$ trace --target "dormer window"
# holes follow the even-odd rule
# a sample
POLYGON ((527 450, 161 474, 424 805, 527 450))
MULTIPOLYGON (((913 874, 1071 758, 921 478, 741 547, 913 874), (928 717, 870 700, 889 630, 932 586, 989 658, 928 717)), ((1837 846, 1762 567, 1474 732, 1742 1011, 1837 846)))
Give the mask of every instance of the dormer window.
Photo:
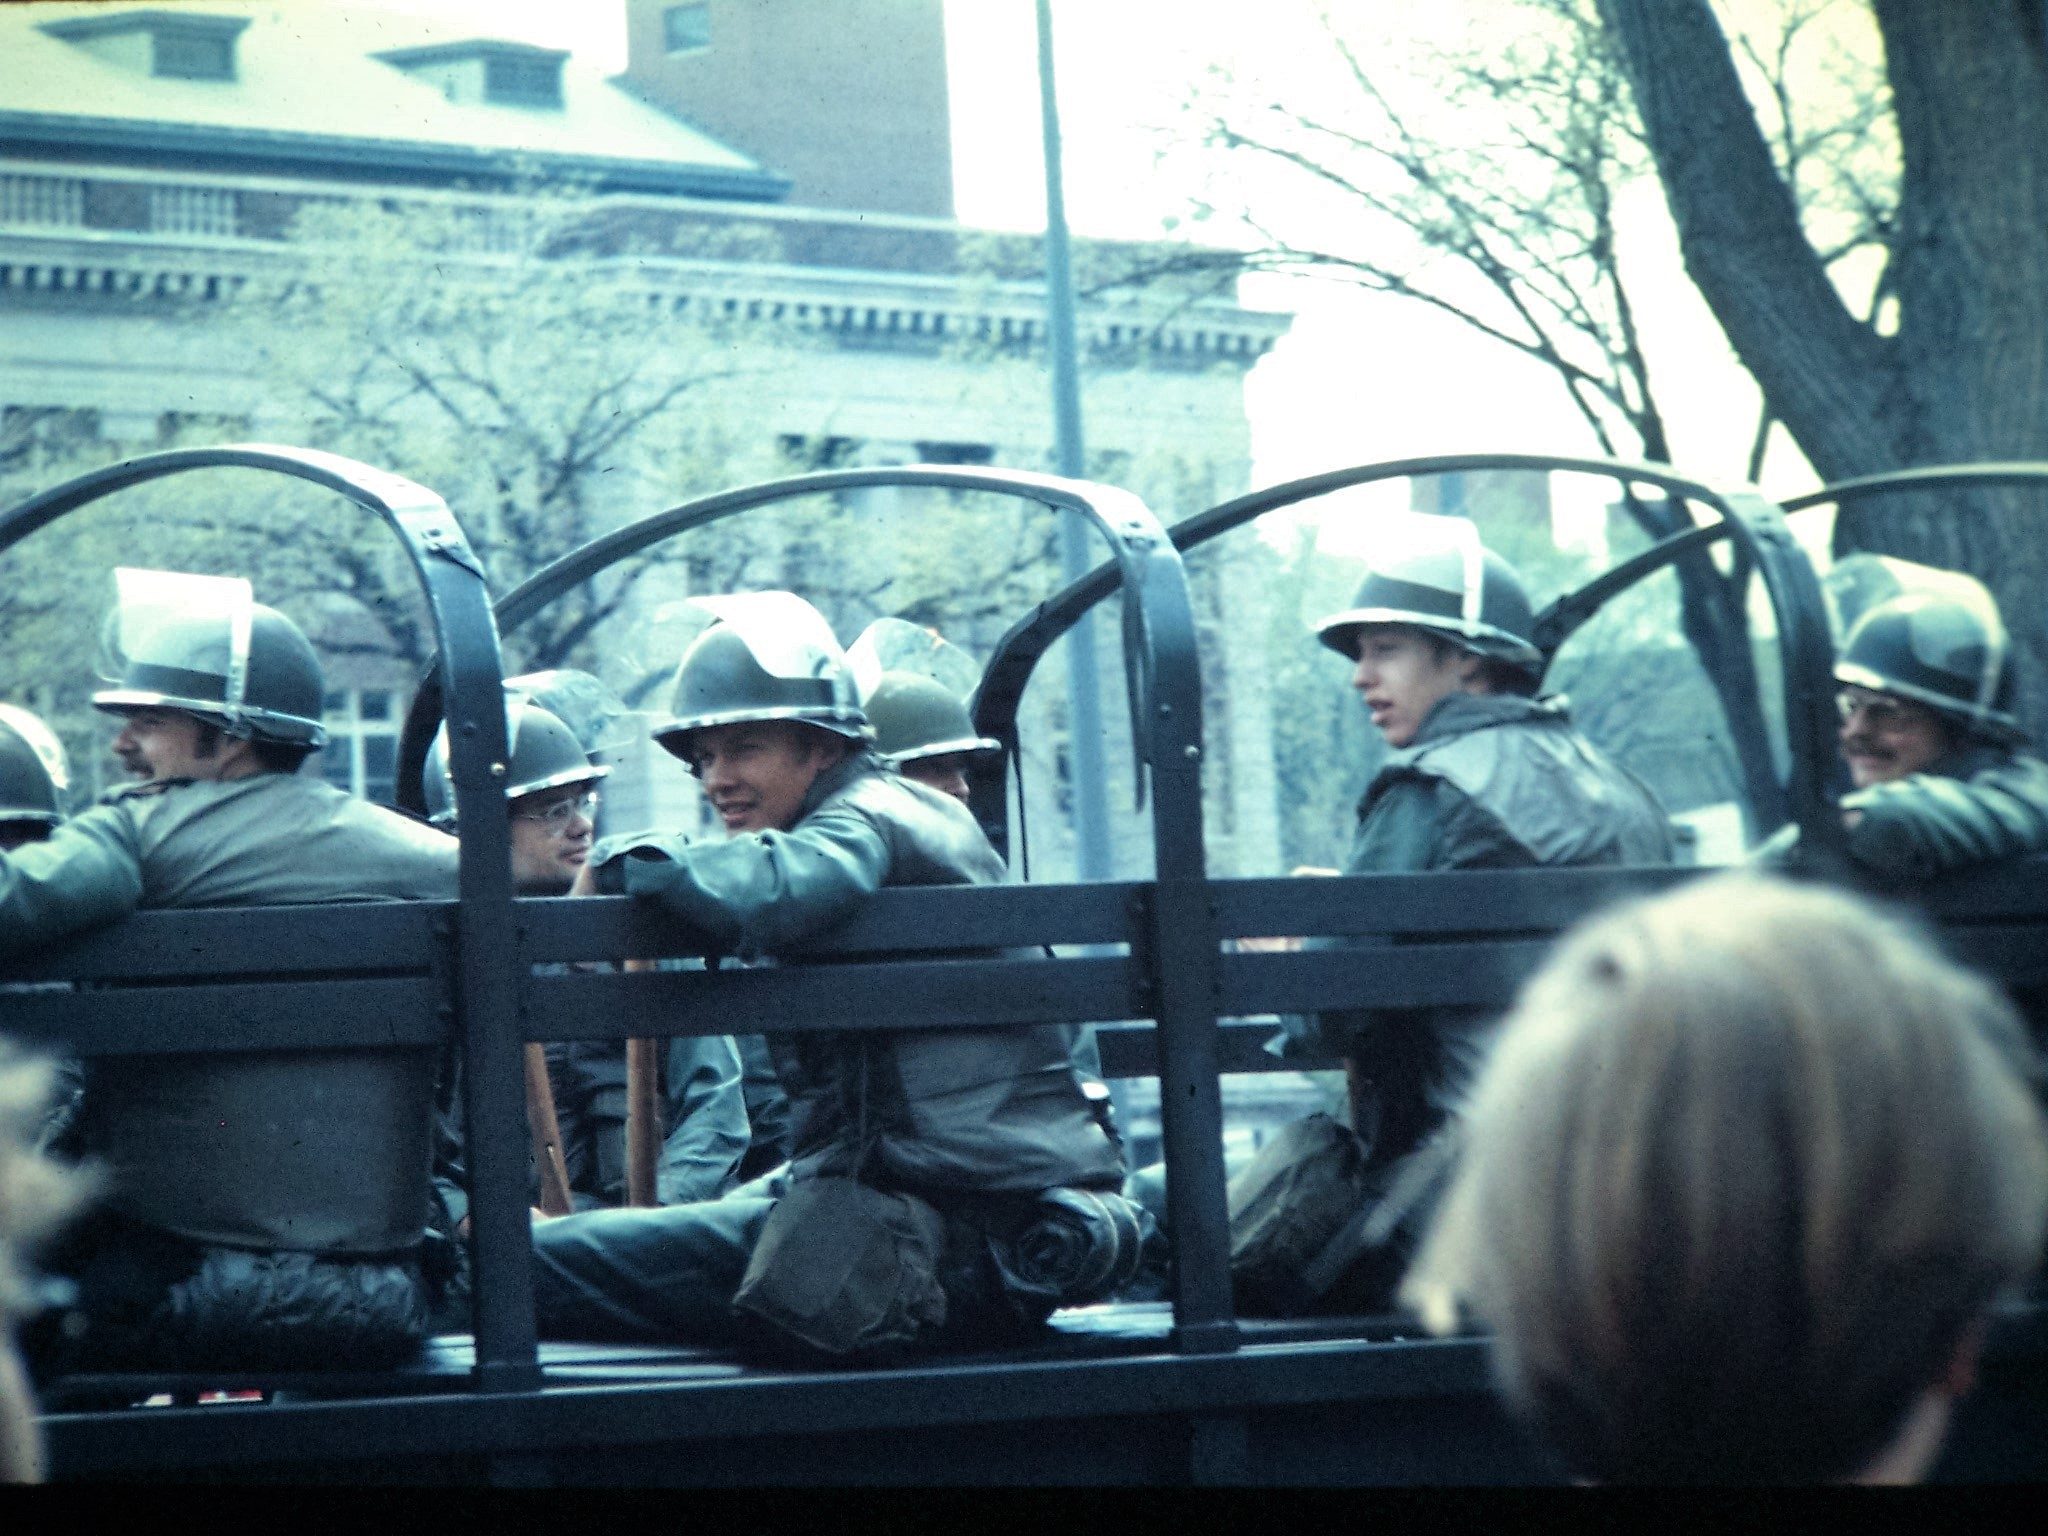
POLYGON ((691 52, 707 48, 711 43, 710 6, 707 0, 692 0, 692 3, 673 4, 666 7, 662 14, 665 51, 669 53, 691 52))
POLYGON ((484 103, 525 108, 562 108, 562 68, 568 52, 497 40, 481 39, 382 52, 376 57, 440 89, 448 101, 461 104, 484 103))
POLYGON ((509 105, 560 107, 562 103, 560 61, 493 56, 485 60, 485 96, 487 100, 509 105))
POLYGON ((112 61, 163 78, 232 82, 236 77, 236 40, 249 23, 249 18, 153 9, 144 9, 74 17, 40 24, 41 30, 112 61))
POLYGON ((216 35, 163 31, 154 36, 154 72, 157 76, 209 80, 232 80, 235 74, 232 39, 216 35))

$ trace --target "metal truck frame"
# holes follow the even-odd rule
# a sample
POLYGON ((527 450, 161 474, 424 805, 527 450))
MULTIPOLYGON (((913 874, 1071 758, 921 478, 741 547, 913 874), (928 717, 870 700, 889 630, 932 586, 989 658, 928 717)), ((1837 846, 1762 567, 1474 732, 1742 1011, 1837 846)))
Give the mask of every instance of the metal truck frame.
MULTIPOLYGON (((915 466, 806 475, 694 501, 621 529, 543 570, 494 605, 458 524, 438 496, 403 478, 325 453, 258 445, 157 453, 73 480, 0 515, 0 551, 71 510, 131 485, 196 469, 240 467, 324 484, 385 521, 403 542, 426 595, 439 649, 409 720, 399 774, 410 785, 437 719, 447 719, 462 844, 459 902, 144 913, 5 973, 7 1031, 85 1054, 463 1045, 473 1221, 474 1327, 397 1371, 69 1377, 47 1391, 43 1424, 56 1479, 561 1483, 931 1482, 1531 1482, 1558 1475, 1493 1403, 1483 1338, 1427 1339, 1402 1317, 1252 1322, 1231 1311, 1219 1073, 1270 1069, 1250 1017, 1331 1006, 1505 1005, 1555 934, 1612 900, 1691 878, 1687 869, 1459 873, 1310 880, 1210 878, 1202 846, 1200 670, 1182 555, 1270 510, 1375 479, 1480 468, 1583 471, 1685 498, 1711 519, 1621 564, 1540 616, 1546 658, 1608 597, 1720 539, 1733 540, 1763 585, 1777 622, 1789 768, 1784 785, 1806 847, 1824 862, 1841 837, 1831 791, 1833 649, 1819 587, 1779 508, 1750 491, 1719 491, 1656 466, 1524 455, 1463 455, 1344 469, 1238 498, 1167 529, 1135 496, 1103 486, 998 470, 915 466), (887 891, 798 962, 744 971, 564 971, 549 964, 683 953, 672 930, 627 898, 514 900, 510 888, 499 635, 619 558, 720 518, 814 494, 877 485, 997 492, 1085 516, 1110 548, 1108 561, 1021 618, 995 650, 973 705, 979 729, 1015 748, 1017 705, 1046 647, 1095 605, 1120 592, 1133 737, 1152 819, 1153 869, 1140 881, 887 891), (881 1370, 772 1369, 703 1350, 536 1343, 527 1239, 528 1151, 519 1056, 524 1041, 883 1026, 893 1029, 1100 1021, 1107 1075, 1159 1075, 1175 1264, 1170 1301, 1064 1312, 1042 1347, 881 1370), (1371 936, 1370 948, 1239 953, 1230 940, 1272 934, 1371 936), (255 1389, 265 1402, 198 1402, 201 1393, 255 1389)), ((2021 1305, 1997 1320, 1978 1392, 1964 1407, 1942 1470, 1953 1477, 2038 1477, 2048 1470, 2048 1312, 2021 1305)), ((2048 985, 2048 893, 2029 868, 1980 872, 1929 897, 1955 949, 2020 991, 2048 985)), ((1956 480, 2048 481, 2048 465, 1928 472, 1836 487, 1793 505, 1956 480)), ((1007 850, 1007 790, 999 770, 974 783, 976 813, 1007 850)))

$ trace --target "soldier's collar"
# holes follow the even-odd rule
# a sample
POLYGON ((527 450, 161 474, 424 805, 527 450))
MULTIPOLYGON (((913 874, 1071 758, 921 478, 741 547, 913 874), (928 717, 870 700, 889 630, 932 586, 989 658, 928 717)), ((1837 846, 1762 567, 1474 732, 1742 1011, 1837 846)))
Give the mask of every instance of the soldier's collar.
POLYGON ((109 802, 133 799, 153 797, 177 788, 203 782, 188 775, 147 780, 116 787, 106 792, 104 798, 109 802))
POLYGON ((882 771, 886 766, 870 747, 861 746, 820 774, 814 779, 801 804, 795 822, 800 823, 859 773, 882 771))

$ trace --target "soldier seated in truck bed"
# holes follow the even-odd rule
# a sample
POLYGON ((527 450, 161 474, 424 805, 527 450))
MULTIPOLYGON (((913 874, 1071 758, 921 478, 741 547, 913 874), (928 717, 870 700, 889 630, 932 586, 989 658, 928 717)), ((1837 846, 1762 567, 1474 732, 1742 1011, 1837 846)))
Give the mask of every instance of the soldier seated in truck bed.
MULTIPOLYGON (((941 1342, 1007 1340, 1034 1329, 1058 1306, 1107 1296, 1137 1261, 1140 1214, 1119 1197, 1121 1151, 1079 1082, 1062 1029, 1039 1026, 956 1031, 798 1032, 771 1038, 779 1074, 795 1108, 791 1167, 777 1198, 734 1197, 678 1207, 583 1213, 535 1226, 535 1302, 542 1336, 802 1345, 836 1358, 871 1358, 941 1342)), ((869 750, 869 727, 839 646, 820 614, 789 593, 701 600, 718 618, 685 652, 677 672, 672 717, 656 734, 697 773, 729 836, 716 844, 644 835, 597 847, 583 882, 591 890, 641 895, 670 913, 708 954, 788 958, 883 886, 999 883, 1004 867, 965 807, 892 771, 869 750)))
MULTIPOLYGON (((108 1198, 53 1254, 53 1267, 76 1283, 76 1304, 40 1319, 24 1338, 35 1371, 396 1363, 416 1349, 425 1332, 428 1293, 418 1263, 428 1204, 432 1052, 354 1049, 309 1054, 260 1051, 103 1057, 90 1065, 76 1138, 110 1175, 108 1198)), ((95 705, 123 719, 113 749, 140 781, 0 860, 0 962, 146 907, 233 906, 455 897, 458 853, 453 839, 295 771, 323 741, 321 667, 308 641, 286 617, 253 601, 246 581, 124 571, 115 687, 94 695, 95 705)))

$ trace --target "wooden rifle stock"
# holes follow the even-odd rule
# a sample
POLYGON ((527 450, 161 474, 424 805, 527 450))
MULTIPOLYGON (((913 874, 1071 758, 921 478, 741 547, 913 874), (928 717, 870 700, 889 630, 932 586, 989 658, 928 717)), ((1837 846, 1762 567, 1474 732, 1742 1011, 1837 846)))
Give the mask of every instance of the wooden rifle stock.
MULTIPOLYGON (((656 1168, 664 1131, 659 1101, 659 1041, 633 1037, 626 1042, 627 1119, 625 1128, 626 1202, 629 1206, 651 1207, 659 1204, 656 1168)), ((626 971, 652 970, 651 961, 629 960, 624 963, 626 971)))
POLYGON ((543 1046, 538 1043, 527 1043, 523 1053, 526 1100, 536 1166, 539 1172, 539 1207, 543 1214, 550 1217, 570 1214, 573 1208, 561 1144, 561 1136, 543 1046))

